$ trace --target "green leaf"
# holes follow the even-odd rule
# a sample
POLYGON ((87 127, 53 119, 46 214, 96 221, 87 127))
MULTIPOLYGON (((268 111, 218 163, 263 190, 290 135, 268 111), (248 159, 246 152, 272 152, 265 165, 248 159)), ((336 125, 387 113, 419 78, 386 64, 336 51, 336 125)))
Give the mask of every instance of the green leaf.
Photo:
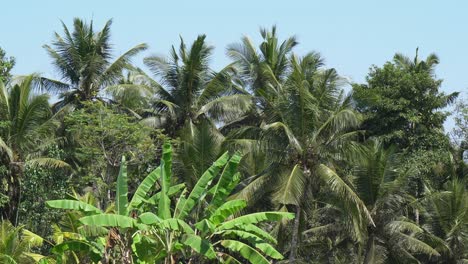
POLYGON ((182 242, 184 245, 188 246, 198 253, 199 253, 208 258, 208 259, 212 259, 216 258, 216 255, 214 250, 213 247, 210 242, 198 236, 189 234, 190 235, 186 235, 182 242))
POLYGON ((161 160, 161 186, 160 197, 158 207, 158 216, 163 219, 167 219, 171 217, 170 210, 170 200, 168 196, 168 192, 170 181, 168 180, 169 176, 169 175, 166 174, 166 170, 167 171, 165 167, 166 165, 164 160, 161 160))
POLYGON ((161 167, 158 167, 150 173, 142 182, 138 187, 134 194, 130 203, 131 208, 136 208, 145 200, 147 195, 149 191, 154 185, 156 181, 160 178, 161 174, 161 167))
POLYGON ((221 245, 230 250, 237 252, 243 257, 253 264, 269 264, 270 262, 261 254, 253 248, 241 242, 233 240, 222 240, 221 245))
POLYGON ((256 235, 264 240, 274 244, 277 244, 277 240, 267 232, 253 224, 242 224, 244 225, 236 226, 237 231, 238 230, 243 230, 245 231, 256 235))
POLYGON ((127 167, 125 158, 123 155, 122 159, 119 173, 117 179, 116 201, 116 213, 120 215, 126 215, 128 214, 127 210, 128 204, 128 195, 127 174, 127 167))
POLYGON ((228 221, 222 224, 218 228, 218 230, 225 230, 230 229, 241 226, 247 224, 255 224, 264 221, 279 221, 285 219, 294 219, 294 213, 282 212, 260 212, 258 213, 254 213, 238 217, 234 219, 228 221))
POLYGON ((229 161, 225 167, 221 175, 219 180, 214 188, 213 195, 211 201, 210 206, 217 208, 225 201, 226 197, 228 197, 232 190, 230 187, 230 183, 232 182, 235 177, 237 170, 238 165, 242 157, 238 154, 234 154, 229 161))
POLYGON ((350 204, 356 206, 359 210, 362 215, 368 220, 370 224, 375 225, 371 216, 371 215, 363 201, 360 198, 349 185, 345 182, 332 170, 326 166, 322 164, 320 164, 317 170, 317 174, 325 181, 333 192, 334 192, 345 201, 350 204))
MULTIPOLYGON (((171 197, 178 193, 185 188, 185 184, 183 183, 182 183, 170 187, 168 191, 168 196, 171 197)), ((155 205, 159 203, 159 200, 161 195, 160 191, 145 201, 146 202, 150 204, 155 205)))
POLYGON ((169 218, 157 223, 157 226, 160 228, 167 229, 175 231, 182 231, 186 233, 187 234, 195 234, 195 232, 193 230, 187 223, 182 220, 174 218, 169 218))
POLYGON ((206 193, 209 185, 213 179, 215 177, 228 161, 229 157, 227 151, 219 158, 214 163, 207 171, 205 171, 192 190, 187 198, 183 203, 179 203, 180 209, 178 206, 176 209, 176 217, 180 219, 184 219, 191 211, 196 203, 200 202, 199 199, 202 195, 206 193))
POLYGON ((91 244, 87 242, 83 241, 74 240, 72 241, 67 241, 57 245, 52 248, 51 251, 54 254, 61 255, 65 252, 67 251, 80 252, 86 252, 86 253, 93 261, 97 262, 101 260, 101 255, 97 252, 98 250, 91 244))
POLYGON ((131 228, 135 226, 136 226, 136 220, 133 218, 127 216, 112 214, 102 214, 98 215, 86 216, 79 219, 80 222, 86 225, 95 226, 107 226, 112 227, 131 228))
POLYGON ((221 223, 230 216, 238 212, 247 206, 247 203, 243 200, 232 200, 223 204, 212 214, 211 215, 209 219, 214 225, 217 225, 221 223))
POLYGON ((268 243, 265 243, 261 238, 254 234, 249 233, 249 232, 237 230, 228 230, 224 232, 224 235, 234 235, 244 240, 247 240, 251 244, 268 256, 275 259, 282 259, 283 257, 273 246, 268 243))
POLYGON ((164 162, 165 166, 164 170, 166 174, 166 186, 170 187, 170 178, 172 174, 172 148, 169 140, 168 140, 164 142, 163 148, 162 159, 164 162))
POLYGON ((81 201, 73 200, 67 200, 63 199, 65 200, 51 200, 46 202, 46 205, 53 208, 64 209, 72 210, 76 210, 84 212, 90 212, 98 214, 103 212, 102 211, 94 206, 81 201))
POLYGON ((158 216, 153 213, 149 212, 146 212, 138 216, 139 219, 141 223, 149 225, 157 223, 162 221, 162 219, 158 217, 158 216))
POLYGON ((195 226, 202 234, 212 233, 215 231, 215 227, 213 223, 207 219, 202 219, 202 220, 196 223, 195 226))
POLYGON ((278 203, 282 205, 298 205, 304 191, 305 185, 305 181, 303 173, 299 165, 297 163, 293 168, 291 172, 284 177, 282 181, 279 185, 280 187, 273 196, 273 200, 278 203))

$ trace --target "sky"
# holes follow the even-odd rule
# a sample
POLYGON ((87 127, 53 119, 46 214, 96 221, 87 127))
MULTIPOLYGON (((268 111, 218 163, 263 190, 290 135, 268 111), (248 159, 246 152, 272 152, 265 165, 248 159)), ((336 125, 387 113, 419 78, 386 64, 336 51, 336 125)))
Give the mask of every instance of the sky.
MULTIPOLYGON (((251 37, 255 43, 260 43, 259 28, 276 25, 281 40, 294 34, 300 43, 295 51, 298 55, 317 50, 325 59, 327 67, 337 68, 338 73, 355 82, 363 83, 371 65, 381 66, 397 52, 413 57, 418 46, 420 57, 425 57, 430 53, 436 53, 440 59, 436 72, 438 78, 443 79, 442 90, 447 93, 459 90, 464 98, 468 98, 468 1, 406 0, 379 1, 373 0, 338 1, 294 0, 283 1, 271 0, 239 0, 235 1, 193 0, 154 1, 146 0, 77 0, 73 1, 57 0, 28 1, 22 0, 0 0, 0 46, 17 61, 13 74, 40 73, 48 77, 59 78, 42 46, 52 41, 54 32, 62 33, 61 20, 71 28, 73 18, 78 17, 89 21, 93 19, 95 28, 102 28, 108 19, 113 19, 112 38, 115 54, 119 55, 139 43, 148 43, 149 49, 134 60, 136 65, 141 66, 143 57, 155 54, 168 54, 171 45, 178 45, 180 35, 187 42, 191 42, 200 34, 206 34, 208 43, 216 47, 211 61, 213 69, 219 69, 230 62, 225 53, 227 45, 238 42, 243 35, 251 37)), ((453 120, 446 122, 446 129, 453 127, 453 120)))

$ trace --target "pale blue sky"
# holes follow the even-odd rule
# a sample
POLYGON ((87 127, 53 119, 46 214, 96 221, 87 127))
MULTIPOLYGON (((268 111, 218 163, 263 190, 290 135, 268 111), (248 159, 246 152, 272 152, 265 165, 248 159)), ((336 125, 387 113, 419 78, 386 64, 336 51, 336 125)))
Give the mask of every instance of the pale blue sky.
POLYGON ((319 52, 325 57, 327 66, 336 68, 341 75, 351 78, 354 82, 363 82, 371 64, 381 65, 399 51, 413 57, 416 47, 420 47, 420 54, 425 57, 430 51, 438 54, 441 60, 436 72, 438 77, 444 79, 443 91, 463 91, 465 95, 468 88, 468 1, 405 0, 379 1, 374 0, 338 1, 309 1, 303 0, 271 1, 240 0, 236 1, 206 0, 193 1, 93 0, 69 1, 61 0, 23 1, 1 0, 0 5, 0 46, 18 60, 13 74, 24 74, 38 72, 50 77, 57 77, 42 46, 52 40, 54 31, 61 33, 60 19, 70 26, 74 17, 93 19, 96 27, 101 28, 106 20, 113 18, 112 41, 115 45, 115 51, 118 55, 137 43, 146 42, 151 48, 134 62, 140 66, 142 56, 153 54, 166 54, 172 44, 178 44, 180 34, 189 43, 199 34, 206 33, 208 42, 216 47, 212 62, 214 69, 219 68, 229 62, 224 50, 228 44, 238 41, 245 34, 258 41, 258 29, 276 24, 281 38, 296 34, 300 43, 296 51, 299 55, 314 50, 319 52))

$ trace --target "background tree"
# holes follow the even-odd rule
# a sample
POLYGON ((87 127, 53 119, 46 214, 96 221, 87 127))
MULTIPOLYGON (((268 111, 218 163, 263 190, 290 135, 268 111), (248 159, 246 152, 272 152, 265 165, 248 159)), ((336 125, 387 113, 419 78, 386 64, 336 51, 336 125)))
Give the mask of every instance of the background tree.
POLYGON ((400 54, 395 54, 393 62, 388 62, 382 67, 372 66, 366 80, 367 84, 353 84, 353 97, 356 103, 356 108, 366 116, 362 127, 366 132, 366 136, 380 136, 386 144, 396 144, 400 149, 411 148, 415 149, 448 148, 447 138, 442 134, 443 124, 449 113, 440 111, 452 103, 458 95, 457 91, 447 95, 440 91, 442 80, 435 78, 434 70, 439 61, 436 55, 432 54, 424 61, 419 60, 417 50, 414 61, 400 54))
POLYGON ((2 208, 2 219, 8 219, 14 224, 18 224, 18 208, 21 197, 21 181, 24 176, 24 171, 26 166, 34 166, 63 167, 67 164, 56 159, 43 156, 48 146, 54 143, 53 137, 56 126, 56 122, 52 115, 52 112, 48 102, 48 95, 37 95, 33 93, 33 86, 34 76, 28 76, 20 83, 8 88, 0 81, 0 151, 2 163, 6 165, 7 167, 3 174, 2 181, 7 191, 9 202, 6 206, 2 208))
POLYGON ((62 22, 64 34, 62 35, 55 33, 55 39, 50 46, 45 44, 44 47, 53 61, 54 65, 60 74, 65 83, 56 82, 56 84, 53 88, 60 93, 60 101, 54 106, 58 109, 67 104, 94 99, 99 99, 101 95, 100 93, 106 86, 117 83, 122 75, 122 70, 131 68, 130 59, 137 54, 147 48, 146 44, 139 44, 125 52, 113 61, 112 46, 110 42, 110 28, 113 20, 107 21, 102 30, 95 32, 93 26, 93 22, 88 23, 76 17, 73 22, 73 31, 70 31, 68 27, 62 22))
POLYGON ((161 86, 155 81, 151 82, 157 87, 157 98, 155 102, 156 113, 160 115, 165 126, 168 135, 175 136, 186 122, 195 122, 199 118, 207 118, 216 122, 228 122, 250 109, 251 105, 251 96, 233 83, 232 78, 233 68, 229 65, 218 73, 209 68, 209 60, 214 48, 206 44, 204 35, 200 35, 188 49, 182 38, 178 53, 173 46, 169 57, 153 56, 145 58, 144 62, 156 76, 161 78, 161 86))
MULTIPOLYGON (((154 161, 158 157, 156 145, 161 144, 161 135, 158 130, 154 130, 139 123, 136 118, 119 112, 117 108, 105 105, 100 102, 83 102, 81 108, 72 112, 64 118, 65 131, 67 138, 67 146, 65 150, 65 156, 67 160, 76 169, 77 174, 72 181, 80 192, 90 188, 101 203, 101 208, 107 208, 107 201, 113 200, 113 188, 120 164, 121 156, 128 156, 130 169, 134 171, 136 175, 140 175, 150 169, 147 165, 150 161, 154 161)), ((132 184, 133 188, 140 179, 134 178, 132 184)))
POLYGON ((10 80, 11 76, 10 72, 13 67, 15 66, 15 62, 16 62, 14 57, 8 57, 7 58, 6 53, 0 46, 0 82, 6 83, 10 80))

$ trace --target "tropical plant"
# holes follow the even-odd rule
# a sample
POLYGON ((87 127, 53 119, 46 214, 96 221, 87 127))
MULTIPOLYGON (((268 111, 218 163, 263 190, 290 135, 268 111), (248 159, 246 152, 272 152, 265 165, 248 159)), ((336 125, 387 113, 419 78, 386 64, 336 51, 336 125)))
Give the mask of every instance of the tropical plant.
POLYGON ((132 69, 130 62, 131 58, 148 47, 146 44, 139 44, 125 52, 112 62, 112 46, 110 42, 110 28, 113 20, 107 21, 102 30, 95 32, 93 26, 93 20, 89 24, 79 18, 75 18, 73 22, 73 31, 70 31, 68 27, 62 22, 64 34, 62 35, 55 33, 55 38, 51 45, 44 45, 44 47, 53 61, 54 66, 56 67, 65 83, 57 82, 52 88, 60 93, 60 101, 55 104, 55 108, 59 109, 68 104, 77 104, 82 101, 86 101, 94 99, 101 99, 100 93, 105 87, 115 84, 121 79, 124 69, 132 69))
POLYGON ((104 213, 95 207, 82 202, 71 200, 61 200, 49 201, 48 205, 56 208, 80 210, 89 214, 79 219, 80 222, 88 226, 108 228, 109 234, 106 239, 104 254, 104 259, 109 260, 109 250, 117 246, 120 250, 120 260, 127 264, 137 259, 148 262, 174 263, 183 259, 187 261, 204 261, 204 259, 217 259, 222 262, 238 261, 237 253, 252 263, 269 263, 265 256, 281 259, 281 254, 272 247, 270 243, 275 243, 275 239, 255 225, 264 221, 276 221, 292 218, 292 214, 277 212, 264 212, 232 217, 247 205, 243 200, 225 201, 238 182, 237 165, 241 159, 237 154, 230 158, 227 153, 223 154, 201 177, 190 192, 183 190, 173 208, 171 198, 183 189, 184 185, 171 185, 172 150, 170 144, 166 142, 160 166, 146 177, 135 192, 131 200, 128 199, 127 175, 125 161, 122 162, 117 184, 115 207, 115 214, 104 213), (158 182, 160 187, 160 191, 151 196, 151 189, 158 182), (143 209, 153 208, 154 204, 158 208, 154 213, 143 209))
POLYGON ((444 189, 437 191, 428 191, 423 203, 427 211, 425 215, 427 221, 422 227, 438 238, 438 248, 441 252, 441 257, 435 259, 440 263, 464 263, 468 262, 468 232, 468 193, 466 190, 466 185, 463 180, 454 179, 445 184, 444 189))
POLYGON ((441 255, 431 243, 434 237, 430 235, 416 223, 406 216, 411 207, 419 206, 416 200, 405 189, 409 181, 409 177, 414 171, 410 169, 404 171, 399 165, 402 159, 394 152, 394 148, 385 149, 384 144, 378 141, 370 141, 363 150, 362 155, 355 161, 352 173, 352 180, 357 194, 364 202, 373 219, 374 225, 368 225, 365 240, 363 263, 420 263, 417 258, 421 254, 429 257, 441 255))
POLYGON ((7 165, 9 170, 4 173, 3 180, 7 189, 8 196, 10 200, 6 207, 2 209, 2 218, 9 219, 15 226, 18 222, 17 216, 19 202, 21 198, 21 180, 24 175, 25 166, 66 167, 67 165, 62 161, 44 156, 44 152, 49 145, 55 142, 51 138, 54 134, 56 123, 53 117, 48 101, 48 95, 37 95, 33 93, 35 76, 31 75, 22 79, 23 80, 19 83, 7 88, 1 81, 0 85, 0 156, 2 163, 7 165))
POLYGON ((341 192, 342 198, 348 201, 348 206, 357 206, 359 213, 354 216, 372 222, 367 210, 360 200, 350 189, 346 182, 340 179, 329 179, 330 175, 320 175, 318 169, 322 166, 338 167, 344 162, 345 152, 351 150, 349 142, 358 135, 356 129, 360 121, 359 115, 351 107, 350 98, 342 95, 339 90, 341 80, 334 69, 323 69, 323 61, 318 53, 311 53, 301 58, 293 55, 288 58, 288 73, 282 80, 278 80, 271 76, 270 81, 276 88, 275 94, 260 97, 269 107, 268 111, 261 111, 261 127, 244 126, 230 135, 245 141, 246 136, 251 139, 259 139, 264 147, 264 151, 274 162, 270 165, 276 168, 264 173, 253 179, 249 178, 250 183, 235 197, 254 197, 251 192, 260 192, 264 191, 271 196, 274 203, 283 206, 283 210, 294 210, 297 216, 292 230, 290 249, 290 262, 295 261, 297 244, 301 240, 299 227, 308 216, 302 216, 305 201, 313 195, 317 195, 320 189, 317 183, 322 179, 336 182, 332 187, 331 191, 341 192), (272 180, 279 184, 271 185, 272 180))
POLYGON ((453 103, 458 96, 457 92, 446 94, 439 91, 443 81, 435 78, 434 70, 439 61, 435 54, 429 55, 426 60, 419 60, 417 50, 414 61, 399 53, 394 56, 393 62, 388 62, 382 67, 373 66, 367 77, 366 84, 353 84, 353 97, 356 103, 357 110, 363 113, 365 117, 362 128, 366 130, 368 136, 380 136, 388 144, 394 144, 403 149, 408 148, 415 149, 448 148, 448 141, 441 132, 442 126, 449 113, 440 110, 453 103))
POLYGON ((44 241, 41 237, 27 230, 22 226, 13 226, 10 222, 6 221, 1 221, 0 226, 0 263, 17 264, 23 264, 36 263, 45 257, 41 255, 36 254, 31 251, 33 247, 37 247, 42 245, 44 241))
POLYGON ((158 93, 154 104, 159 122, 166 124, 167 133, 172 136, 188 121, 195 122, 201 116, 217 122, 228 122, 250 110, 252 106, 251 97, 248 93, 233 82, 233 66, 229 65, 217 73, 209 68, 209 59, 212 54, 213 47, 206 44, 204 35, 200 35, 188 49, 182 38, 178 53, 173 45, 170 57, 152 56, 144 59, 145 63, 155 75, 161 79, 161 85, 153 79, 150 83, 158 93))

